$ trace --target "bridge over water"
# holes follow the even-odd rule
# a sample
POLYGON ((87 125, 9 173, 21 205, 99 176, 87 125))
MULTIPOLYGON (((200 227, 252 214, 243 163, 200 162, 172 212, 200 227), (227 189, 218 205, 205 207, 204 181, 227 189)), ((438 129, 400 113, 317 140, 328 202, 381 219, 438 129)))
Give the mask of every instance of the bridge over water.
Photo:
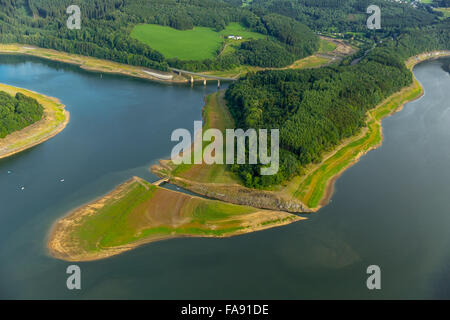
POLYGON ((170 68, 172 71, 177 73, 180 75, 185 75, 190 76, 190 83, 193 84, 194 82, 194 77, 199 77, 203 79, 203 82, 206 86, 206 81, 209 80, 217 80, 218 82, 218 87, 220 87, 220 81, 236 81, 239 79, 235 78, 221 77, 212 75, 208 75, 179 69, 175 68, 170 68))

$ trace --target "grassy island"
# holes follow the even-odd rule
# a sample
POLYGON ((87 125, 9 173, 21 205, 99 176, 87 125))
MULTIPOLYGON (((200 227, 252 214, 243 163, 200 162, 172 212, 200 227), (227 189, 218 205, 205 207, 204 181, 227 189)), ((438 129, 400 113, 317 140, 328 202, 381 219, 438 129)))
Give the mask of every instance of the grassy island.
MULTIPOLYGON (((0 84, 0 90, 8 95, 16 97, 23 97, 38 104, 43 109, 41 119, 32 119, 37 121, 30 120, 32 124, 26 126, 17 131, 8 134, 4 137, 0 139, 0 159, 10 156, 37 145, 53 137, 65 128, 69 120, 69 113, 65 110, 65 106, 55 98, 48 97, 35 92, 24 89, 18 88, 3 84, 0 84)), ((27 116, 29 119, 31 116, 27 116)))
POLYGON ((85 261, 106 258, 134 248, 143 244, 161 240, 179 237, 226 237, 255 231, 286 224, 303 219, 297 216, 283 212, 256 209, 246 206, 239 206, 222 202, 205 199, 165 189, 151 184, 139 178, 134 177, 105 196, 72 212, 67 216, 57 221, 52 230, 49 238, 48 247, 51 255, 57 258, 70 261, 85 261))

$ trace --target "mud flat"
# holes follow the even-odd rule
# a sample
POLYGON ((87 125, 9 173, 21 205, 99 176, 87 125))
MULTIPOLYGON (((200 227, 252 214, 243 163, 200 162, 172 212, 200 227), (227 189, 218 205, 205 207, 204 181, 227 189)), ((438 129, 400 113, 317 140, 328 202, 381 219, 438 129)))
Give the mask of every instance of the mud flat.
POLYGON ((44 114, 42 119, 29 126, 19 131, 14 132, 8 135, 4 138, 0 140, 0 159, 5 158, 40 144, 55 136, 65 128, 69 121, 69 112, 65 110, 65 106, 56 98, 48 97, 38 93, 28 90, 14 87, 4 84, 0 84, 0 91, 6 92, 11 95, 14 95, 18 92, 35 99, 44 107, 44 114))

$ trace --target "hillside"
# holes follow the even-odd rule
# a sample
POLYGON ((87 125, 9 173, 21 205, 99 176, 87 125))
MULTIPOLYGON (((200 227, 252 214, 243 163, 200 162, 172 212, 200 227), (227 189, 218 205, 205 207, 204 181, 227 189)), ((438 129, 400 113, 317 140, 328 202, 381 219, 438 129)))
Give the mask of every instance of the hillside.
MULTIPOLYGON (((73 53, 166 71, 168 67, 189 68, 193 71, 206 70, 225 70, 247 62, 245 58, 247 50, 240 50, 241 41, 223 55, 220 54, 225 45, 225 35, 200 40, 208 43, 211 52, 205 56, 179 56, 189 61, 185 63, 183 59, 178 59, 171 52, 177 51, 177 46, 167 48, 155 39, 148 41, 146 35, 138 34, 136 40, 131 35, 135 26, 143 24, 153 24, 169 27, 176 31, 189 31, 207 28, 218 33, 231 26, 240 25, 247 31, 256 33, 276 44, 276 50, 271 54, 278 55, 281 47, 284 53, 298 59, 309 55, 318 49, 319 43, 317 36, 306 26, 292 19, 271 14, 259 15, 247 9, 233 6, 220 1, 206 0, 187 1, 163 0, 154 1, 146 0, 101 0, 97 1, 79 0, 75 1, 61 0, 41 0, 25 1, 0 0, 1 11, 0 16, 0 42, 26 44, 73 53), (69 16, 65 10, 70 5, 78 5, 81 10, 81 30, 71 30, 66 27, 66 22, 69 16)), ((196 46, 194 41, 190 47, 196 46)), ((258 60, 252 59, 253 64, 258 60)))

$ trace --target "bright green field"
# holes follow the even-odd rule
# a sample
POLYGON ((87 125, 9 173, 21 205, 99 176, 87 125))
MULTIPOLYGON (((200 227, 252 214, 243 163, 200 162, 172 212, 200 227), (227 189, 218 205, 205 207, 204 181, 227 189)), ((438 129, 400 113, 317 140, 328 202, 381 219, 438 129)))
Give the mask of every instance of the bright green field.
POLYGON ((191 30, 178 30, 170 27, 151 24, 136 25, 131 33, 132 37, 144 43, 163 54, 167 58, 178 58, 182 60, 197 60, 212 59, 216 56, 218 51, 228 35, 237 35, 242 36, 244 40, 252 38, 253 39, 264 38, 264 35, 252 32, 241 25, 237 23, 230 23, 225 30, 217 32, 210 28, 202 27, 196 27, 191 30))
POLYGON ((333 51, 335 48, 336 50, 336 44, 333 43, 333 42, 322 39, 321 38, 320 43, 319 53, 327 53, 333 51))
POLYGON ((450 17, 450 8, 436 8, 433 10, 441 12, 444 14, 444 18, 450 17))
MULTIPOLYGON (((226 37, 230 35, 238 35, 243 37, 243 40, 254 39, 262 39, 266 37, 266 36, 262 34, 249 31, 249 29, 245 27, 238 23, 230 23, 225 29, 219 32, 219 34, 224 36, 226 37)), ((217 32, 212 31, 215 33, 217 32)))

